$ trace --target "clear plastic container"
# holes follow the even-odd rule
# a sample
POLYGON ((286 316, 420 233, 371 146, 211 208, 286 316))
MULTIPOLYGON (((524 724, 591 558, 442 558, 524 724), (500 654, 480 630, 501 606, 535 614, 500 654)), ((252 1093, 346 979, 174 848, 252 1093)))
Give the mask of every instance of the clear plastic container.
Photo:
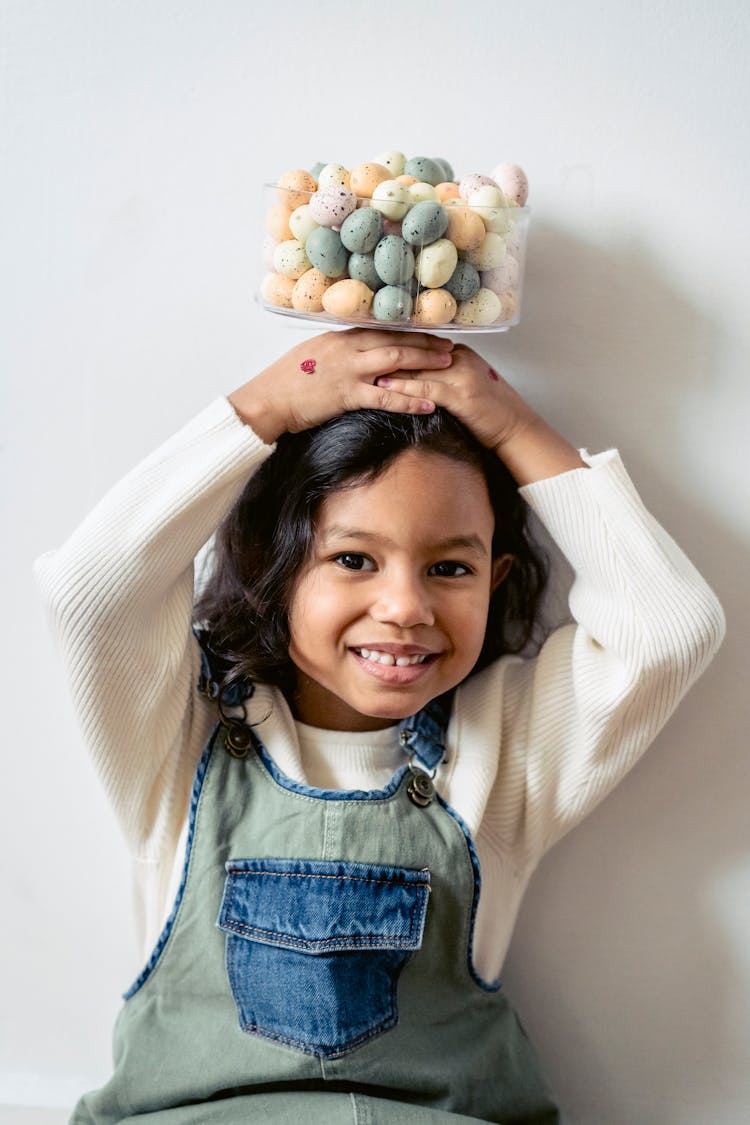
POLYGON ((520 321, 529 208, 516 206, 469 206, 462 198, 387 204, 359 198, 354 209, 351 194, 342 190, 341 198, 321 216, 320 201, 310 193, 264 185, 264 230, 257 300, 271 312, 324 325, 381 327, 405 331, 445 330, 452 334, 504 332, 520 321))

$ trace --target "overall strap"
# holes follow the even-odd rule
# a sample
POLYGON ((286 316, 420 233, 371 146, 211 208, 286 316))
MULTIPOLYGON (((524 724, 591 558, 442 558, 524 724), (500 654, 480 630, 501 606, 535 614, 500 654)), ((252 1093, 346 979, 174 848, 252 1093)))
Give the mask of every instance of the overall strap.
POLYGON ((445 752, 445 740, 454 694, 452 690, 428 702, 419 712, 403 720, 399 725, 400 729, 399 738, 405 753, 417 759, 420 765, 429 772, 435 770, 442 760, 445 752))

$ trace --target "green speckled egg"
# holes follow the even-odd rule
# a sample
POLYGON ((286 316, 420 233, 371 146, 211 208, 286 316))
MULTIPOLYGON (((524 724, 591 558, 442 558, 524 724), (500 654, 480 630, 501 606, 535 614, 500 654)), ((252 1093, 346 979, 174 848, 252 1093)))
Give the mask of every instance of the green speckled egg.
POLYGON ((305 244, 305 251, 312 266, 328 277, 336 278, 342 276, 346 271, 349 254, 342 242, 339 233, 325 227, 318 227, 310 233, 305 244))
POLYGON ((468 262, 461 259, 447 282, 443 286, 458 302, 468 300, 478 292, 481 286, 480 274, 475 267, 468 262))
POLYGON ((385 235, 377 245, 374 252, 374 264, 379 276, 387 286, 399 286, 407 283, 414 274, 415 266, 415 259, 412 249, 403 238, 397 235, 385 235))
POLYGON ((383 217, 378 210, 368 207, 362 207, 352 212, 344 221, 340 230, 340 236, 344 245, 349 251, 359 253, 369 253, 374 250, 383 233, 383 217))
POLYGON ((387 285, 376 293, 373 301, 372 312, 375 318, 381 321, 406 321, 410 318, 413 304, 411 295, 404 289, 394 285, 387 285))
POLYGON ((449 225, 448 215, 440 203, 432 201, 424 201, 415 203, 405 217, 402 224, 402 237, 412 245, 421 247, 429 244, 442 237, 449 225))
POLYGON ((348 269, 350 278, 361 281, 375 292, 385 284, 376 271, 374 260, 374 255, 370 253, 361 253, 353 252, 349 258, 348 269))
POLYGON ((454 172, 450 163, 445 158, 434 158, 434 162, 441 167, 444 173, 444 182, 450 182, 455 180, 454 172))
POLYGON ((407 160, 404 169, 404 174, 415 177, 419 181, 425 182, 434 186, 446 180, 444 169, 439 162, 429 157, 419 156, 407 160))
POLYGON ((319 175, 323 168, 326 167, 327 162, 317 162, 311 170, 310 168, 310 173, 313 177, 317 183, 319 179, 319 175))

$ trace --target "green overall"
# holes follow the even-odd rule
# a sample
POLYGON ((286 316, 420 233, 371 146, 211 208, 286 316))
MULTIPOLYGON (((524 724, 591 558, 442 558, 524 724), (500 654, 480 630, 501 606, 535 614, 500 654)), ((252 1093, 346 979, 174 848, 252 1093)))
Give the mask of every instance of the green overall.
POLYGON ((74 1125, 110 1125, 125 1121, 161 1125, 265 1123, 272 1125, 449 1125, 453 1122, 552 1123, 560 1121, 523 1029, 499 985, 482 981, 472 966, 472 931, 479 891, 479 866, 468 830, 434 790, 429 774, 442 756, 444 721, 436 702, 402 725, 401 741, 412 756, 384 790, 343 792, 308 788, 282 775, 253 732, 233 750, 235 728, 218 725, 199 764, 193 789, 185 870, 177 901, 149 963, 126 995, 114 1032, 114 1075, 105 1087, 82 1098, 70 1119, 74 1125))

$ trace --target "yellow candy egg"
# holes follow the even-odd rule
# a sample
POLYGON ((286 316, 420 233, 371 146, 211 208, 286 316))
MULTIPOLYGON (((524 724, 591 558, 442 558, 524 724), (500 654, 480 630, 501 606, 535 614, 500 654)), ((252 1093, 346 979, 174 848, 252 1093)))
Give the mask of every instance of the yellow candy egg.
POLYGON ((485 226, 479 214, 464 205, 456 204, 446 207, 448 222, 446 237, 452 241, 458 250, 465 251, 470 251, 478 249, 485 239, 486 233, 485 226))
POLYGON ((486 326, 496 322, 501 316, 503 311, 500 299, 496 294, 488 289, 480 288, 472 298, 459 303, 454 321, 460 325, 477 327, 486 326))
POLYGON ((431 185, 427 183, 419 181, 415 181, 414 183, 407 186, 408 193, 413 203, 428 201, 437 201, 436 189, 431 185))
POLYGON ((349 188, 350 184, 350 172, 342 165, 334 163, 329 163, 322 168, 319 174, 318 181, 318 186, 321 191, 327 191, 335 189, 339 187, 349 188))
POLYGON ((317 190, 317 185, 313 176, 308 172, 302 169, 295 169, 284 173, 279 179, 277 195, 279 202, 290 210, 309 202, 309 196, 317 190))
POLYGON ((457 250, 453 242, 446 238, 441 238, 422 249, 416 258, 415 267, 415 274, 421 285, 430 288, 440 288, 449 280, 455 269, 458 261, 458 255, 457 250))
POLYGON ((507 251, 506 244, 502 237, 498 234, 488 231, 480 246, 467 252, 466 259, 480 271, 494 269, 503 264, 507 251))
POLYGON ((439 288, 425 290, 418 294, 413 311, 413 319, 415 323, 427 326, 434 326, 448 323, 453 320, 457 310, 457 304, 452 295, 445 289, 439 288))
POLYGON ((268 274, 261 284, 261 297, 265 303, 279 307, 292 308, 292 292, 296 282, 291 278, 276 274, 268 274))
POLYGON ((401 181, 391 179, 382 182, 376 186, 372 194, 372 206, 381 212, 385 218, 397 222, 403 219, 412 204, 407 188, 401 181))
POLYGON ((391 177, 396 177, 402 174, 407 160, 406 156, 403 152, 397 151, 391 151, 382 153, 375 157, 375 162, 383 165, 388 168, 391 177))
POLYGON ((311 264, 306 254, 304 245, 296 239, 292 239, 279 243, 274 252, 273 261, 276 272, 286 277, 296 280, 305 272, 311 268, 311 264))
POLYGON ((363 199, 370 199, 374 190, 379 183, 392 178, 392 172, 384 165, 373 162, 367 162, 358 165, 351 170, 349 188, 359 197, 363 199))
POLYGON ((345 319, 363 319, 368 318, 374 295, 373 291, 363 282, 352 279, 344 279, 333 284, 325 291, 322 298, 323 308, 331 315, 345 319))
POLYGON ((305 243, 310 233, 320 225, 310 216, 310 209, 308 204, 303 204, 298 207, 291 213, 288 223, 292 236, 302 243, 305 243))
POLYGON ((295 282, 291 295, 291 303, 293 308, 302 312, 318 313, 323 311, 323 296, 325 292, 333 283, 333 279, 327 277, 316 268, 310 268, 295 282))

